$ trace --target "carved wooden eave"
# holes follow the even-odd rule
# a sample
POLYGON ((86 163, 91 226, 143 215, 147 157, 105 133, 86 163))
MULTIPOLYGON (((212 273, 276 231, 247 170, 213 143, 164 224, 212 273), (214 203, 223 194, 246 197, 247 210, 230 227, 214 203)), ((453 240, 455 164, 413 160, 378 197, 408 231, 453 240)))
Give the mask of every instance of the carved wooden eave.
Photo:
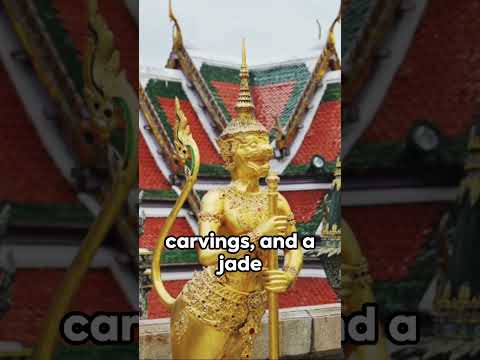
POLYGON ((335 43, 333 33, 333 29, 338 19, 336 19, 330 28, 327 42, 315 66, 311 76, 291 117, 288 123, 286 131, 286 146, 289 147, 295 138, 301 124, 305 117, 306 112, 317 90, 321 85, 326 73, 329 71, 341 70, 341 65, 340 60, 335 48, 335 43))
MULTIPOLYGON (((76 86, 50 36, 37 10, 36 1, 23 1, 5 0, 3 4, 7 15, 11 22, 11 26, 29 59, 33 68, 35 75, 31 76, 35 84, 42 83, 47 91, 41 93, 40 97, 52 98, 58 111, 58 121, 54 124, 61 127, 62 132, 53 134, 43 139, 54 139, 55 146, 45 148, 58 168, 67 170, 61 170, 67 181, 73 184, 70 170, 98 164, 99 155, 94 146, 88 144, 82 133, 82 122, 89 116, 82 92, 76 86), (65 143, 72 148, 58 146, 55 138, 62 138, 58 143, 65 143), (54 156, 52 149, 64 152, 63 156, 54 156), (70 163, 69 158, 74 158, 70 163)), ((127 215, 123 215, 115 222, 127 253, 132 256, 132 260, 138 261, 138 240, 136 232, 132 232, 132 222, 137 219, 127 215)), ((108 196, 109 187, 104 187, 99 191, 94 193, 86 192, 79 193, 79 201, 96 216, 100 210, 99 202, 108 196)), ((50 117, 40 116, 38 117, 50 121, 50 117)), ((38 130, 38 124, 37 129, 41 137, 42 130, 38 130)), ((19 96, 26 95, 19 92, 19 96)))
POLYGON ((68 73, 58 53, 37 12, 33 1, 23 1, 5 0, 3 3, 14 30, 21 42, 32 63, 35 72, 39 79, 45 86, 49 94, 56 102, 60 111, 60 120, 67 120, 60 123, 66 135, 65 137, 75 149, 84 165, 93 163, 96 154, 88 145, 78 129, 79 124, 87 115, 85 102, 68 73))
POLYGON ((223 113, 216 104, 213 96, 205 81, 198 70, 195 66, 190 56, 182 43, 180 47, 173 49, 170 58, 169 63, 167 63, 167 67, 177 62, 180 68, 187 78, 193 85, 197 93, 204 104, 212 119, 214 128, 219 134, 223 130, 228 122, 223 113))
POLYGON ((171 1, 169 1, 169 17, 174 24, 173 43, 172 50, 166 65, 167 68, 177 69, 178 68, 183 72, 187 79, 191 82, 210 115, 212 119, 215 130, 220 134, 226 126, 228 122, 220 108, 217 106, 213 96, 205 81, 196 67, 186 49, 184 45, 181 29, 177 19, 173 13, 171 1))
POLYGON ((168 137, 167 132, 161 121, 159 120, 152 103, 150 101, 142 85, 139 85, 140 110, 141 110, 144 116, 150 131, 153 135, 159 147, 160 153, 167 163, 168 166, 174 174, 177 167, 173 160, 174 158, 175 149, 168 137))
MULTIPOLYGON (((384 42, 389 31, 392 28, 400 6, 402 2, 401 0, 394 0, 390 1, 377 1, 377 2, 366 25, 362 31, 354 48, 349 51, 344 62, 342 78, 342 102, 347 103, 351 103, 367 81, 375 64, 375 59, 381 46, 384 42)), ((342 10, 347 9, 345 6, 342 10)))

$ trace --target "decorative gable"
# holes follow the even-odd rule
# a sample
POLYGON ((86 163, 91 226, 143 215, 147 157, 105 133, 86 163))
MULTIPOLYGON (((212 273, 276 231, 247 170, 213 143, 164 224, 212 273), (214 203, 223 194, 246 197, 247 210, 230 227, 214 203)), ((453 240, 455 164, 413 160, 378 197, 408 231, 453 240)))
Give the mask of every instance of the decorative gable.
POLYGON ((179 98, 182 109, 189 120, 189 125, 194 138, 198 145, 200 150, 202 164, 208 165, 213 164, 221 164, 221 158, 217 150, 203 127, 198 116, 187 97, 185 92, 182 87, 182 83, 157 79, 151 79, 146 86, 145 91, 154 107, 157 117, 160 121, 170 140, 173 144, 173 131, 175 124, 175 97, 179 98))
POLYGON ((341 97, 340 93, 341 87, 340 83, 329 84, 320 104, 317 109, 312 123, 307 133, 304 138, 301 146, 290 164, 295 165, 300 165, 309 164, 315 155, 320 155, 325 160, 333 163, 340 154, 341 140, 341 124, 339 120, 341 117, 341 97))
MULTIPOLYGON (((277 116, 282 126, 287 124, 292 114, 311 75, 307 67, 303 62, 299 64, 276 66, 266 69, 254 69, 250 71, 250 85, 255 106, 256 118, 266 126, 270 130, 275 124, 277 116)), ((238 96, 239 90, 239 74, 237 68, 230 68, 211 65, 204 63, 201 67, 200 72, 213 95, 215 103, 223 112, 229 122, 234 114, 234 106, 238 96)))

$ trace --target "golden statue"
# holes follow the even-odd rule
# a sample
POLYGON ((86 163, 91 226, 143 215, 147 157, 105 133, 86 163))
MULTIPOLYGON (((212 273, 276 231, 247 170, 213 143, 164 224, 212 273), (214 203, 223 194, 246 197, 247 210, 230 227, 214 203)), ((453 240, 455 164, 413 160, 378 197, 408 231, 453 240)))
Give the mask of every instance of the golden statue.
MULTIPOLYGON (((186 170, 186 183, 160 234, 153 256, 152 271, 154 286, 164 304, 171 312, 171 337, 172 355, 174 359, 237 359, 250 357, 255 337, 259 332, 267 301, 273 314, 269 329, 274 331, 270 349, 271 358, 278 358, 278 334, 275 329, 278 325, 276 294, 286 291, 294 282, 303 264, 303 254, 301 249, 285 250, 285 265, 283 271, 276 268, 276 250, 262 250, 258 245, 252 254, 246 249, 233 254, 221 249, 198 249, 198 258, 205 270, 195 273, 176 300, 170 296, 163 285, 160 275, 160 259, 166 237, 180 209, 196 181, 200 161, 197 147, 192 137, 184 115, 177 99, 176 106, 177 123, 175 127, 175 144, 179 160, 184 162, 186 170), (228 258, 240 259, 247 255, 261 260, 264 265, 261 272, 227 272, 220 276, 215 275, 218 259, 221 254, 228 258)), ((287 235, 296 231, 294 216, 285 198, 276 191, 278 177, 270 173, 269 161, 273 156, 268 131, 256 120, 248 82, 249 74, 246 62, 245 46, 243 46, 240 74, 240 93, 235 108, 237 115, 226 127, 219 138, 221 155, 231 176, 231 183, 225 187, 211 190, 203 197, 199 216, 199 235, 206 236, 212 232, 224 236, 249 236, 251 242, 257 243, 263 235, 287 235), (260 179, 267 177, 268 190, 260 186, 260 179)))
MULTIPOLYGON (((375 302, 374 294, 371 286, 372 280, 368 272, 368 265, 367 260, 363 255, 361 248, 352 230, 346 221, 342 219, 342 227, 341 278, 341 287, 340 291, 342 300, 342 315, 347 316, 353 313, 361 310, 363 304, 375 302)), ((354 359, 364 360, 375 359, 386 360, 390 358, 388 353, 386 340, 382 329, 381 328, 377 344, 367 345, 361 345, 347 344, 343 346, 345 358, 349 359, 351 355, 354 359)))

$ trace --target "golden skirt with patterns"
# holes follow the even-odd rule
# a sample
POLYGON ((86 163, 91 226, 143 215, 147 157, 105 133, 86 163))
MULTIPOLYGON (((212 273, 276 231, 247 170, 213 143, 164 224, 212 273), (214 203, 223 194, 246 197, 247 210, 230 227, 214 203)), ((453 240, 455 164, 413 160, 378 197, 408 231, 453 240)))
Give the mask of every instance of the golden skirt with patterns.
POLYGON ((194 318, 205 324, 214 328, 219 331, 232 335, 237 334, 242 338, 243 343, 242 358, 250 358, 255 335, 259 333, 261 326, 261 320, 266 308, 267 296, 265 290, 250 292, 241 292, 227 285, 223 276, 215 276, 213 268, 208 268, 203 271, 194 273, 193 277, 182 290, 181 297, 186 306, 172 327, 174 338, 180 340, 186 331, 190 317, 194 318))

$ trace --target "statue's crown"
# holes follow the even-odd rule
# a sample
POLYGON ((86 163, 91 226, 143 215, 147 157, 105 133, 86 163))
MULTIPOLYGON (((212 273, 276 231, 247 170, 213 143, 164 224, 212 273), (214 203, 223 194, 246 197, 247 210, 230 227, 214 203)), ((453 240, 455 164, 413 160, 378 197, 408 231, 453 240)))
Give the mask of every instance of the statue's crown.
POLYGON ((268 133, 267 129, 260 123, 256 120, 254 112, 254 104, 253 104, 249 87, 249 72, 246 60, 246 54, 245 43, 243 40, 242 49, 242 63, 240 69, 240 92, 235 107, 235 109, 237 116, 231 120, 225 128, 220 136, 220 139, 224 139, 239 134, 252 132, 269 134, 268 133))

